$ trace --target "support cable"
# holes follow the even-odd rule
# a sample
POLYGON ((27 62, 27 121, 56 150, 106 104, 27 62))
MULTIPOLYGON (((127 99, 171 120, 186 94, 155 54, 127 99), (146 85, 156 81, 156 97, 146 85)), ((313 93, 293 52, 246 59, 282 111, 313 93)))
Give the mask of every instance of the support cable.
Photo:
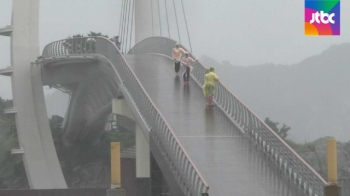
POLYGON ((127 1, 129 2, 128 8, 127 13, 128 11, 127 18, 127 26, 125 40, 126 44, 125 42, 124 52, 126 55, 127 47, 127 43, 129 34, 130 20, 130 14, 131 0, 127 1))
POLYGON ((173 3, 175 15, 177 27, 178 34, 180 44, 181 42, 181 38, 179 28, 177 15, 175 1, 173 0, 173 3))
POLYGON ((128 43, 129 39, 129 36, 130 22, 131 24, 130 19, 131 11, 132 7, 131 6, 132 0, 129 0, 128 15, 128 20, 127 25, 128 23, 126 35, 125 40, 126 38, 125 44, 126 42, 125 47, 124 55, 125 53, 126 55, 128 51, 129 41, 128 43))
POLYGON ((167 3, 167 0, 163 0, 165 1, 165 5, 166 17, 167 21, 168 35, 170 38, 170 30, 169 25, 168 12, 168 7, 166 1, 167 3))
POLYGON ((124 23, 123 28, 122 35, 123 35, 121 39, 121 51, 123 52, 124 47, 125 43, 124 39, 125 40, 126 33, 125 35, 126 26, 127 10, 127 1, 129 0, 125 0, 124 5, 124 10, 123 25, 124 23))
POLYGON ((133 5, 131 9, 132 9, 131 22, 131 27, 130 38, 129 45, 129 49, 131 48, 132 36, 133 38, 132 34, 133 35, 134 19, 135 7, 135 1, 137 0, 133 0, 133 5))
POLYGON ((154 20, 153 7, 153 0, 151 0, 151 6, 152 20, 152 36, 154 36, 154 20))
POLYGON ((189 42, 189 47, 190 45, 191 54, 193 52, 192 47, 191 41, 189 33, 188 25, 187 24, 187 20, 184 8, 183 0, 181 0, 181 1, 183 12, 184 17, 186 26, 187 34, 189 42))
POLYGON ((122 18, 123 10, 124 0, 122 0, 122 2, 120 12, 120 17, 119 30, 119 34, 118 34, 120 37, 121 33, 122 22, 122 18))
POLYGON ((128 34, 127 35, 128 25, 129 7, 129 1, 131 0, 126 0, 125 5, 125 17, 124 34, 123 41, 124 45, 122 46, 124 46, 122 51, 124 52, 122 53, 125 53, 125 49, 127 44, 126 42, 128 34))
POLYGON ((162 27, 161 23, 160 10, 159 0, 157 0, 158 6, 158 14, 159 24, 160 32, 160 36, 162 36, 162 29, 161 25, 162 27))
POLYGON ((126 21, 125 23, 126 17, 126 9, 127 3, 126 1, 128 0, 124 0, 123 12, 122 25, 122 29, 120 37, 121 45, 120 51, 123 51, 124 40, 125 34, 125 29, 126 21))

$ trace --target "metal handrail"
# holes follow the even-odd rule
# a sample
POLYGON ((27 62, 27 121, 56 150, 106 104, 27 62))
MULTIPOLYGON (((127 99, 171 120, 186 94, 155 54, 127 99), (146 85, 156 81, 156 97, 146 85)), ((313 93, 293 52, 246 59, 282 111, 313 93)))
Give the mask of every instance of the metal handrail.
MULTIPOLYGON (((282 139, 252 111, 220 81, 217 82, 214 100, 217 105, 240 130, 250 136, 265 153, 277 166, 278 168, 282 170, 297 184, 309 194, 321 196, 323 195, 323 187, 328 183, 306 162, 282 139)), ((176 41, 165 37, 150 37, 140 42, 131 49, 129 53, 138 54, 160 54, 170 57, 172 50, 176 43, 176 41)), ((204 76, 206 72, 206 68, 199 62, 194 62, 191 74, 192 77, 201 88, 204 83, 204 76)))
POLYGON ((204 193, 208 193, 209 187, 207 183, 198 170, 180 142, 164 117, 151 99, 131 68, 130 67, 117 47, 110 41, 103 37, 85 37, 81 38, 77 38, 60 40, 49 44, 43 49, 43 58, 54 58, 75 55, 82 55, 97 54, 102 55, 112 64, 117 76, 122 83, 126 93, 124 96, 128 96, 136 108, 139 115, 142 119, 150 133, 151 137, 154 138, 156 144, 159 150, 160 150, 179 185, 185 194, 191 196, 200 196, 204 193))

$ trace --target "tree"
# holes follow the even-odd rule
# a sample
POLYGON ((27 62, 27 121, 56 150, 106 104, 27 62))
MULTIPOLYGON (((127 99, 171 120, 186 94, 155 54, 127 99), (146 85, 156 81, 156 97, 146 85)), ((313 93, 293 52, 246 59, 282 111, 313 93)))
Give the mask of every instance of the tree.
POLYGON ((98 37, 96 36, 108 38, 109 37, 108 35, 104 35, 100 32, 96 33, 98 32, 89 31, 91 32, 86 35, 88 36, 86 36, 83 34, 78 34, 71 36, 70 35, 67 39, 77 38, 90 37, 98 37))
MULTIPOLYGON (((105 35, 100 32, 95 32, 91 31, 89 32, 86 37, 84 34, 78 34, 71 36, 67 37, 68 40, 64 41, 63 45, 69 53, 77 54, 93 52, 95 51, 95 44, 96 40, 93 38, 87 38, 90 37, 103 37, 107 38, 110 36, 106 35, 105 35), (76 38, 80 38, 81 39, 76 39, 76 38)), ((113 38, 109 39, 112 41, 113 38)))
POLYGON ((11 149, 19 147, 19 145, 15 123, 15 118, 10 115, 4 115, 3 111, 5 108, 13 106, 12 100, 5 100, 0 97, 0 189, 5 189, 13 188, 11 189, 21 188, 21 184, 25 184, 24 187, 29 188, 28 183, 27 185, 26 175, 24 170, 24 166, 22 161, 22 157, 20 156, 11 155, 11 149))
POLYGON ((283 139, 285 140, 288 135, 288 131, 292 128, 291 127, 284 124, 283 125, 281 128, 278 128, 279 122, 277 122, 271 121, 268 117, 265 119, 265 123, 276 133, 283 139))
POLYGON ((11 100, 5 100, 0 97, 0 117, 1 117, 5 119, 14 119, 13 117, 8 115, 4 115, 4 109, 10 107, 14 106, 13 105, 13 101, 11 100))
POLYGON ((108 38, 108 35, 104 35, 100 32, 96 33, 97 32, 89 31, 91 32, 86 35, 91 36, 101 36, 107 38, 108 38))

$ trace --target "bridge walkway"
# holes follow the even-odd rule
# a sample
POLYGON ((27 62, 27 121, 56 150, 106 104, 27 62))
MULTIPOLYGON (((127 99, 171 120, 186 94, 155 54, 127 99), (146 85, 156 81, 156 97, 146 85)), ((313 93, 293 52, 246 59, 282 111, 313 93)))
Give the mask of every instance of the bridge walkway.
POLYGON ((298 195, 292 191, 295 189, 275 168, 264 156, 234 125, 219 108, 206 106, 201 88, 192 80, 188 86, 184 86, 181 76, 176 76, 174 72, 172 60, 162 55, 125 55, 126 60, 132 68, 139 79, 154 102, 166 119, 193 161, 210 186, 209 195, 222 196, 232 195, 243 196, 292 196, 298 195))

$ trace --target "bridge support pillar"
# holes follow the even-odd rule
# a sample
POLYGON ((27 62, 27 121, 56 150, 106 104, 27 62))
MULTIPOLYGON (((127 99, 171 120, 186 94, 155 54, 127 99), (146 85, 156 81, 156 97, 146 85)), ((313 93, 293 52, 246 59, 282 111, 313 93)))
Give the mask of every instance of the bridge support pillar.
POLYGON ((150 188, 151 184, 150 175, 150 149, 149 144, 147 140, 139 126, 136 126, 136 133, 135 131, 136 139, 136 186, 141 188, 136 193, 137 196, 145 196, 150 195, 150 188))
MULTIPOLYGON (((150 149, 149 144, 139 125, 138 126, 136 122, 136 128, 135 132, 136 140, 136 185, 137 189, 136 192, 136 196, 150 196, 150 149)), ((122 115, 135 120, 135 119, 130 109, 127 105, 124 99, 114 99, 112 102, 112 111, 113 113, 122 115)))
POLYGON ((152 1, 150 0, 136 0, 135 3, 135 44, 141 41, 146 38, 153 36, 152 33, 152 13, 152 1))
POLYGON ((39 56, 39 10, 40 0, 13 0, 12 26, 13 30, 11 40, 11 61, 13 69, 12 80, 12 86, 14 106, 17 112, 16 117, 16 125, 20 146, 24 151, 23 160, 30 188, 35 189, 62 189, 67 187, 57 156, 50 129, 47 117, 46 108, 41 77, 41 70, 39 66, 35 65, 31 67, 31 63, 39 56))

